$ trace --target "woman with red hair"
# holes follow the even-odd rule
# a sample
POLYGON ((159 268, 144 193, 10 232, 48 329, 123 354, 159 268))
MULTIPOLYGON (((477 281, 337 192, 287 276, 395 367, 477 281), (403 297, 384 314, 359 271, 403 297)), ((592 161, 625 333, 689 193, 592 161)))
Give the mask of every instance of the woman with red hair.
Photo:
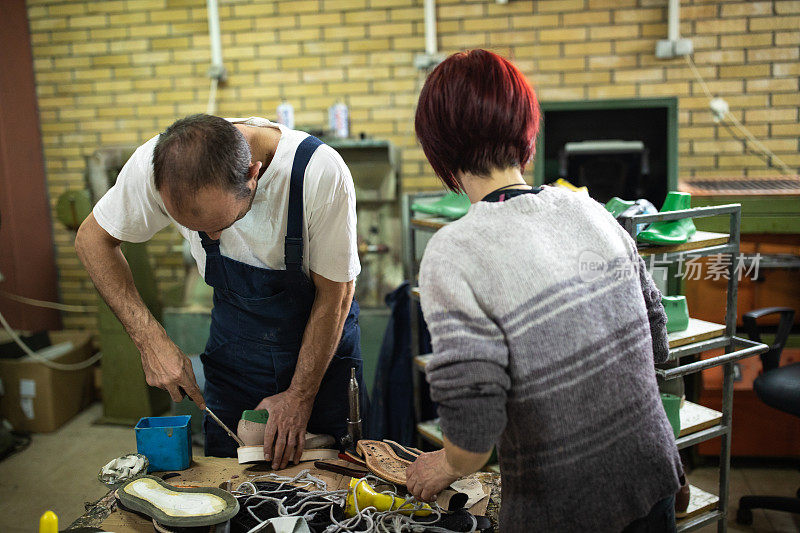
POLYGON ((584 194, 551 187, 530 187, 522 176, 533 155, 540 114, 534 91, 519 70, 507 60, 481 49, 450 56, 430 74, 421 93, 416 114, 416 133, 434 172, 450 190, 466 192, 472 204, 466 216, 440 229, 428 243, 419 272, 422 308, 432 338, 433 356, 426 369, 433 400, 437 402, 445 449, 422 455, 407 470, 407 485, 413 496, 428 501, 459 477, 478 470, 497 446, 502 478, 501 531, 675 531, 674 499, 682 469, 673 433, 660 402, 653 364, 667 360, 666 320, 659 293, 637 253, 634 242, 602 206, 584 194))

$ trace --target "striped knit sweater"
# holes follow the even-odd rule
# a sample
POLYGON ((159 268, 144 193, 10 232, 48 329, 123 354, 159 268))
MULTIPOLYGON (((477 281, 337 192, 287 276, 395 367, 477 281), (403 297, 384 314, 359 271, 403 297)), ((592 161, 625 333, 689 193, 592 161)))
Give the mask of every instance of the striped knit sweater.
POLYGON ((647 514, 654 503, 676 492, 682 470, 672 431, 661 405, 653 365, 667 359, 666 319, 658 291, 635 250, 634 242, 600 204, 583 194, 547 187, 538 194, 522 195, 501 203, 477 202, 463 218, 439 230, 429 242, 421 264, 420 285, 423 312, 432 337, 434 355, 426 370, 432 399, 437 402, 443 432, 454 444, 476 453, 498 446, 502 479, 501 531, 619 531, 632 521, 647 514))

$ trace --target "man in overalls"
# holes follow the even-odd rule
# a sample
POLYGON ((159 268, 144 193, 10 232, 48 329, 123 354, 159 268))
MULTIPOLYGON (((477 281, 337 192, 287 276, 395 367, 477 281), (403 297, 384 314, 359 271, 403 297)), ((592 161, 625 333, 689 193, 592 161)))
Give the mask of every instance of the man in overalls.
MULTIPOLYGON (((140 146, 122 169, 115 184, 99 202, 79 230, 74 246, 100 293, 118 317, 140 351, 147 383, 166 389, 177 402, 186 392, 202 410, 206 405, 230 427, 235 428, 244 409, 267 409, 270 414, 265 437, 265 455, 275 469, 300 460, 306 430, 341 437, 346 431, 348 380, 353 366, 360 382, 362 366, 359 344, 358 306, 353 298, 355 277, 361 271, 357 253, 355 196, 351 174, 338 154, 313 136, 258 118, 228 120, 207 115, 195 115, 176 121, 166 131, 140 146), (189 361, 144 306, 119 246, 122 241, 143 242, 172 222, 188 242, 201 274, 214 291, 211 332, 202 359, 206 382, 204 393, 200 393, 189 361)), ((206 416, 204 422, 206 455, 235 456, 236 443, 206 416)))

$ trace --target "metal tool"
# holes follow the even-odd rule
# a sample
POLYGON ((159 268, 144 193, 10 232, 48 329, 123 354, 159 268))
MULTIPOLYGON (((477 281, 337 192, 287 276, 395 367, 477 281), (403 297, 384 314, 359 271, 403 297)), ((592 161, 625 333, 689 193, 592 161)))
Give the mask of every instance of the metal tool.
POLYGON ((315 461, 314 464, 315 468, 322 470, 330 471, 335 473, 352 477, 361 478, 369 474, 369 471, 365 469, 350 468, 346 466, 338 464, 322 461, 315 461))
POLYGON ((245 443, 234 433, 206 406, 205 410, 210 417, 233 439, 240 445, 238 446, 244 447, 245 443))
POLYGON ((360 391, 358 382, 356 378, 355 368, 352 367, 348 390, 349 413, 348 422, 348 435, 354 448, 362 437, 362 423, 360 411, 360 391))

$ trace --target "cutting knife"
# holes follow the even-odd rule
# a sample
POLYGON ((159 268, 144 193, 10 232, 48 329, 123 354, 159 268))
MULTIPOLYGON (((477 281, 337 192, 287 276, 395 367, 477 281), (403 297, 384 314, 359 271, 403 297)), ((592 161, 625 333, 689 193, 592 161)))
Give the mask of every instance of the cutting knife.
POLYGON ((233 439, 238 443, 240 447, 244 447, 245 443, 234 433, 206 406, 205 410, 210 417, 233 439))
MULTIPOLYGON (((206 405, 205 410, 210 417, 233 439, 237 442, 240 447, 244 447, 245 443, 222 422, 206 405)), ((183 388, 179 386, 179 391, 183 397, 188 396, 183 388)))

